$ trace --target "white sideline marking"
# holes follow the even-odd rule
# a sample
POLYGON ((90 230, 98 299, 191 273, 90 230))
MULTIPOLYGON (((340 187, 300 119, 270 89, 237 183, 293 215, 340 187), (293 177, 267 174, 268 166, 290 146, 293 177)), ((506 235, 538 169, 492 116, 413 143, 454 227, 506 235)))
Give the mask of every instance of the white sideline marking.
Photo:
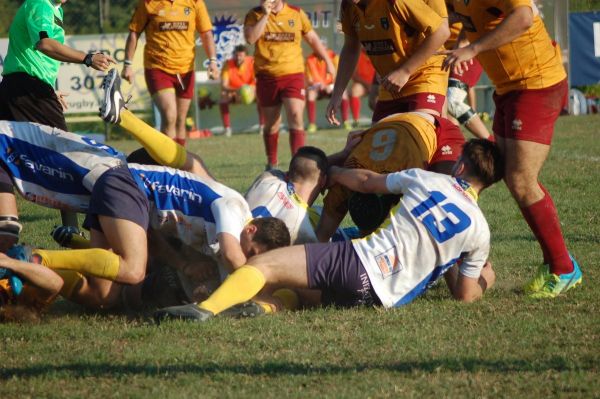
POLYGON ((595 57, 600 57, 600 22, 595 22, 593 23, 594 41, 594 45, 595 57))

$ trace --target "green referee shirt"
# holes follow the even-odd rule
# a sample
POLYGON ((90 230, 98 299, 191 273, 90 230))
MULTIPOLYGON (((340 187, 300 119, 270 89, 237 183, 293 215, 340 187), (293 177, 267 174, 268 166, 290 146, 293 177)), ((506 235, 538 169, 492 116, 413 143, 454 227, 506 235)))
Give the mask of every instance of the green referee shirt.
POLYGON ((52 59, 36 49, 36 43, 46 36, 64 44, 64 30, 62 26, 63 14, 63 9, 50 0, 26 0, 18 10, 9 31, 9 45, 2 74, 6 75, 17 72, 24 72, 54 86, 58 73, 60 61, 52 59))

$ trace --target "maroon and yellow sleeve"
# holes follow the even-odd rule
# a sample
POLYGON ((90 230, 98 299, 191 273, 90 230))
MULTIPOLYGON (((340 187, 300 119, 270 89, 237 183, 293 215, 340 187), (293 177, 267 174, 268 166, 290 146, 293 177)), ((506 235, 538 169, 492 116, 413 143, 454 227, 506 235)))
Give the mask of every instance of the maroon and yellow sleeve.
POLYGON ((432 9, 441 17, 444 18, 448 18, 448 9, 446 5, 445 0, 429 0, 425 3, 432 9))
POLYGON ((203 0, 196 0, 196 29, 199 33, 203 33, 212 30, 213 28, 206 6, 203 0))
POLYGON ((435 31, 443 22, 443 18, 436 13, 435 11, 422 1, 394 1, 393 10, 405 23, 418 31, 428 35, 435 31))
POLYGON ((141 33, 145 28, 148 22, 148 16, 145 4, 145 0, 140 0, 135 10, 130 22, 129 26, 129 30, 137 33, 141 33))
POLYGON ((299 11, 301 23, 302 28, 301 30, 303 36, 312 30, 313 30, 312 24, 307 15, 303 10, 299 11))

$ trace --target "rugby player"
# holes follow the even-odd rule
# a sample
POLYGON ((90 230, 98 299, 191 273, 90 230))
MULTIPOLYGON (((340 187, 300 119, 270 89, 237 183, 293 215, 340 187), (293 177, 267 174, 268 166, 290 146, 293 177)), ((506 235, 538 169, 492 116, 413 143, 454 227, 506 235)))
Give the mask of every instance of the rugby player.
POLYGON ((405 305, 427 290, 435 280, 458 264, 447 276, 446 281, 454 298, 467 302, 477 300, 495 282, 495 272, 487 261, 490 236, 489 227, 477 203, 480 192, 503 177, 503 160, 495 143, 486 140, 474 139, 466 143, 461 158, 456 163, 454 177, 415 169, 385 175, 362 169, 333 168, 330 173, 331 180, 354 190, 363 192, 403 194, 402 202, 392 213, 388 223, 368 237, 347 242, 310 244, 273 250, 249 259, 247 264, 235 272, 206 300, 200 303, 162 309, 154 313, 155 320, 180 319, 203 322, 232 306, 249 300, 266 286, 322 289, 324 303, 341 306, 380 305, 388 308, 405 305))
POLYGON ((561 230, 558 214, 550 194, 539 181, 539 174, 550 151, 555 122, 567 100, 568 84, 559 49, 549 36, 535 4, 530 0, 508 0, 498 1, 486 0, 466 2, 455 0, 453 4, 470 44, 463 48, 442 52, 448 56, 444 62, 444 68, 464 69, 472 58, 476 57, 496 87, 494 98, 496 109, 493 126, 494 135, 506 159, 505 182, 541 247, 544 260, 533 279, 525 286, 525 291, 535 298, 552 298, 582 283, 582 275, 579 265, 567 250, 561 230))
MULTIPOLYGON (((317 131, 316 118, 316 101, 323 98, 331 96, 334 85, 334 76, 327 72, 327 64, 314 53, 312 53, 306 58, 307 113, 309 125, 307 131, 309 133, 313 133, 317 131)), ((341 106, 342 122, 345 129, 350 130, 352 126, 349 120, 349 103, 347 91, 343 92, 341 106)), ((337 69, 339 57, 332 49, 326 49, 328 56, 337 69)))
POLYGON ((148 89, 161 115, 161 131, 181 144, 185 146, 187 132, 185 122, 194 92, 195 31, 199 33, 204 50, 209 59, 208 68, 208 75, 211 80, 217 78, 218 70, 215 46, 210 18, 203 0, 179 0, 175 2, 166 0, 140 0, 129 24, 129 34, 126 41, 124 66, 122 72, 122 77, 131 83, 134 77, 132 61, 140 35, 145 32, 144 65, 144 74, 148 89))
MULTIPOLYGON (((256 86, 254 68, 254 57, 247 55, 247 47, 243 45, 239 45, 234 48, 232 58, 226 61, 221 72, 221 95, 219 103, 220 107, 220 111, 223 123, 225 136, 229 137, 232 133, 231 128, 229 103, 238 103, 245 100, 241 98, 240 90, 243 87, 251 92, 251 97, 253 100, 255 96, 256 86)), ((257 103, 259 118, 259 127, 264 124, 260 108, 257 103)))
POLYGON ((261 5, 249 11, 244 21, 244 36, 247 42, 255 45, 255 69, 257 84, 257 98, 265 119, 263 130, 263 137, 267 158, 267 169, 276 168, 278 163, 277 148, 281 118, 281 104, 285 108, 289 133, 290 146, 292 155, 305 144, 305 136, 303 118, 305 99, 305 85, 303 57, 301 44, 302 38, 327 65, 327 72, 334 76, 335 68, 305 12, 298 7, 292 6, 282 0, 261 0, 261 5))
POLYGON ((446 6, 443 0, 433 0, 412 2, 380 0, 344 0, 341 4, 340 16, 344 35, 344 43, 340 56, 340 63, 333 93, 327 108, 327 118, 330 123, 339 125, 335 112, 339 107, 342 95, 356 67, 360 52, 361 43, 372 62, 381 82, 379 95, 372 119, 375 122, 386 116, 396 113, 419 110, 441 116, 447 87, 448 74, 440 68, 443 58, 434 53, 443 46, 449 35, 446 6))
MULTIPOLYGON (((343 163, 344 168, 365 168, 380 173, 389 173, 411 168, 422 168, 442 173, 449 174, 460 152, 456 148, 464 143, 464 137, 457 127, 448 120, 422 112, 410 112, 408 113, 391 115, 376 123, 362 135, 362 140, 352 150, 343 163)), ((387 214, 389 207, 398 199, 388 196, 382 197, 383 203, 372 196, 353 195, 351 191, 339 185, 331 185, 324 199, 324 207, 317 230, 317 236, 320 242, 328 241, 348 211, 349 205, 359 212, 351 214, 359 229, 366 233, 379 226, 387 214)))

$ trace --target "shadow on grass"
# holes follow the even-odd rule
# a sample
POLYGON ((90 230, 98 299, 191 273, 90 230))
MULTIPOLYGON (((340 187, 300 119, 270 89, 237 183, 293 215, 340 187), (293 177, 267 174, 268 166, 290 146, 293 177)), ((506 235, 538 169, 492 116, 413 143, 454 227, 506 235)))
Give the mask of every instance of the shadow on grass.
POLYGON ((202 364, 197 363, 169 365, 145 364, 127 364, 119 365, 108 363, 77 363, 61 365, 45 364, 20 368, 7 368, 0 371, 0 380, 7 380, 13 378, 55 377, 60 373, 70 378, 101 377, 120 378, 124 375, 160 376, 165 375, 173 376, 179 374, 185 375, 190 374, 208 375, 225 373, 274 377, 287 376, 333 375, 369 371, 378 371, 404 373, 425 372, 431 373, 444 372, 490 372, 495 373, 518 372, 545 372, 550 370, 559 372, 568 371, 597 371, 596 359, 586 357, 579 359, 577 366, 561 357, 554 357, 534 362, 521 359, 491 360, 472 358, 446 358, 424 361, 407 361, 379 364, 361 364, 345 366, 334 364, 315 365, 285 362, 272 362, 245 365, 217 364, 212 363, 202 364))

